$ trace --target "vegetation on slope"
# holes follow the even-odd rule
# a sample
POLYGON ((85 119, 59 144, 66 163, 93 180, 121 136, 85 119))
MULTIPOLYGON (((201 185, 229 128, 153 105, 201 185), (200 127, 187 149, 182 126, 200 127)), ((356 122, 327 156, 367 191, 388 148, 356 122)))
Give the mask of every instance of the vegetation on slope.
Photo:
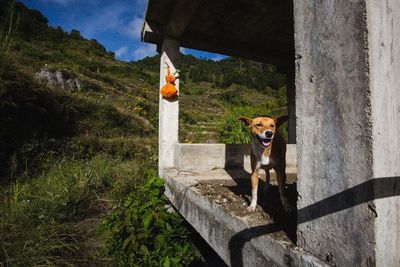
MULTIPOLYGON (((111 256, 118 264, 159 264, 172 265, 187 264, 197 258, 179 215, 165 211, 166 199, 157 197, 161 194, 160 180, 154 174, 157 161, 157 126, 159 67, 159 56, 128 63, 115 60, 114 55, 95 40, 85 40, 76 29, 68 33, 59 28, 48 27, 46 18, 39 12, 9 0, 0 0, 0 109, 0 262, 13 266, 48 265, 109 265, 111 256), (43 68, 59 70, 81 81, 82 86, 79 90, 68 92, 41 84, 33 79, 34 74, 43 68), (100 229, 101 234, 96 234, 96 229, 106 215, 100 229), (167 241, 173 237, 176 245, 168 246, 167 241), (175 233, 186 233, 177 237, 175 233)), ((282 115, 285 111, 284 76, 277 73, 273 67, 249 61, 229 58, 219 62, 197 59, 191 56, 182 56, 181 62, 180 131, 181 142, 247 142, 244 127, 236 121, 237 116, 263 114, 282 115)))

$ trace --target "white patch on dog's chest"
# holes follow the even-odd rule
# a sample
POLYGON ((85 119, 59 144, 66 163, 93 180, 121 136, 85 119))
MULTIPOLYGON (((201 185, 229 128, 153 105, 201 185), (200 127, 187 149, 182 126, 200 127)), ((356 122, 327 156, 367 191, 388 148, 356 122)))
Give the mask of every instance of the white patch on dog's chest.
POLYGON ((269 165, 270 161, 269 157, 264 155, 262 155, 261 158, 260 162, 262 166, 263 165, 269 165))

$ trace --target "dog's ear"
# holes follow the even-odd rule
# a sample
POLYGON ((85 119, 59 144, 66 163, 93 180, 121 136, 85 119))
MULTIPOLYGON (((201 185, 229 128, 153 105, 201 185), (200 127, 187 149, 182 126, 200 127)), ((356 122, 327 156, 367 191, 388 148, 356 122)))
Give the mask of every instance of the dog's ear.
POLYGON ((243 122, 248 126, 251 124, 253 119, 249 118, 250 117, 241 116, 237 119, 243 122))
POLYGON ((282 124, 288 120, 288 116, 286 115, 284 115, 277 118, 274 118, 275 124, 277 129, 278 128, 282 125, 282 124))

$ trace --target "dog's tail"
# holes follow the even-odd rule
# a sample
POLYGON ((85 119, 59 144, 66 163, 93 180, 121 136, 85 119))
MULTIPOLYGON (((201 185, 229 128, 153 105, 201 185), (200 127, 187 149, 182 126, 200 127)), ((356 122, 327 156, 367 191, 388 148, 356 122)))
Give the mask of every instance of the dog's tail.
POLYGON ((282 124, 288 120, 288 115, 285 115, 278 117, 276 121, 276 128, 279 128, 282 124))

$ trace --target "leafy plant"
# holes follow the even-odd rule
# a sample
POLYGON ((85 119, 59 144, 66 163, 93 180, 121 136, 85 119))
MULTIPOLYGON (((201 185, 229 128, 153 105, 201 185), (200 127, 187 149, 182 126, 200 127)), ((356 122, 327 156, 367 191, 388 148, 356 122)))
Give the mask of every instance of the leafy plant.
MULTIPOLYGON (((275 100, 271 100, 264 104, 256 107, 252 106, 240 106, 227 111, 226 116, 221 119, 218 124, 219 137, 219 141, 223 143, 230 144, 246 144, 250 142, 250 136, 249 129, 243 123, 238 120, 238 117, 243 116, 252 117, 252 118, 265 115, 272 116, 278 116, 283 115, 287 112, 281 108, 277 105, 275 100)), ((287 138, 287 129, 286 125, 283 125, 280 132, 285 139, 287 138)))
POLYGON ((189 232, 183 226, 181 217, 174 212, 168 211, 166 207, 168 202, 163 194, 163 181, 157 177, 154 170, 147 170, 148 179, 146 183, 140 186, 124 200, 122 205, 114 212, 109 215, 100 225, 99 230, 107 240, 107 254, 113 257, 118 266, 186 266, 196 259, 195 252, 188 239, 189 232))

